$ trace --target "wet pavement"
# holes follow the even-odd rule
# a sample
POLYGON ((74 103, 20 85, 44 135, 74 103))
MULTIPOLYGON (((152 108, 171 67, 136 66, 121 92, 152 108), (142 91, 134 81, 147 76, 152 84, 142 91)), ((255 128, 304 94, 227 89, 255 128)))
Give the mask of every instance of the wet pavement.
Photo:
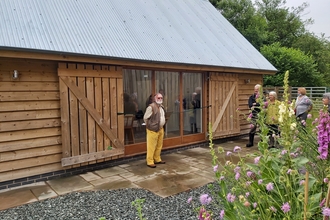
MULTIPOLYGON (((144 159, 108 168, 74 176, 56 179, 4 190, 0 190, 0 210, 6 209, 29 203, 36 202, 46 199, 52 198, 72 192, 79 191, 102 190, 109 190, 125 188, 143 188, 152 192, 161 197, 166 197, 170 196, 199 187, 214 181, 214 174, 211 162, 211 156, 209 147, 204 147, 200 148, 195 148, 162 155, 162 160, 166 161, 166 164, 158 164, 156 168, 148 168, 144 159)), ((227 150, 232 151, 235 146, 242 147, 241 156, 257 151, 257 146, 249 148, 244 148, 248 140, 245 138, 235 140, 226 142, 219 144, 215 144, 215 147, 220 146, 227 150)), ((234 161, 240 158, 233 157, 234 161)))

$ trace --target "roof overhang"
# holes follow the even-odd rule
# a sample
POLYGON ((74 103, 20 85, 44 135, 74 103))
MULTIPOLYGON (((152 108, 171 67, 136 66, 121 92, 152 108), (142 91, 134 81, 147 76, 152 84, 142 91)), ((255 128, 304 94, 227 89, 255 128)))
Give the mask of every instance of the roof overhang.
POLYGON ((157 69, 161 70, 168 69, 166 70, 188 71, 211 72, 239 73, 253 74, 272 75, 276 73, 276 71, 269 70, 253 69, 240 68, 219 66, 213 66, 197 64, 169 63, 165 62, 142 60, 137 60, 121 58, 111 57, 98 56, 85 54, 75 54, 62 52, 46 51, 35 50, 31 49, 11 48, 0 48, 0 57, 15 58, 30 59, 45 60, 71 62, 94 63, 100 64, 117 65, 123 66, 125 68, 134 68, 157 69))

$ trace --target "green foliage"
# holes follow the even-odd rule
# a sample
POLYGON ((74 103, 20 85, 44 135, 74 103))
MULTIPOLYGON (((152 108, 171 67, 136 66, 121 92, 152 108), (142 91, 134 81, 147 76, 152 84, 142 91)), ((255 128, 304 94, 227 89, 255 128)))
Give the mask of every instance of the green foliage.
POLYGON ((283 47, 278 43, 270 45, 261 47, 261 53, 279 70, 275 75, 271 76, 270 75, 264 76, 264 86, 281 86, 284 78, 284 74, 286 70, 290 70, 290 85, 298 87, 299 86, 305 87, 312 86, 322 86, 323 84, 322 75, 318 71, 314 60, 312 56, 306 55, 300 50, 291 48, 283 47))
POLYGON ((251 44, 258 49, 263 45, 267 38, 267 34, 266 30, 267 26, 266 20, 259 15, 253 5, 251 0, 223 0, 218 2, 216 5, 221 12, 224 17, 228 19, 228 20, 251 44))
POLYGON ((298 38, 293 44, 292 47, 297 48, 304 52, 306 54, 312 55, 314 59, 316 64, 317 64, 317 68, 318 72, 323 73, 324 77, 323 77, 325 85, 329 85, 330 83, 330 42, 323 36, 324 37, 319 37, 312 33, 306 33, 298 38))
MULTIPOLYGON (((220 219, 232 220, 249 219, 322 219, 322 216, 320 203, 327 193, 326 185, 321 178, 326 177, 319 174, 323 169, 325 173, 329 172, 329 160, 320 160, 317 153, 310 154, 306 153, 311 151, 318 152, 317 143, 317 139, 300 139, 300 130, 305 129, 301 136, 306 136, 306 132, 310 132, 317 124, 308 123, 303 126, 304 122, 298 122, 295 116, 293 108, 295 103, 288 102, 288 82, 289 76, 287 71, 284 76, 284 101, 281 102, 278 108, 278 118, 281 135, 275 137, 279 144, 278 148, 269 148, 269 129, 265 121, 267 111, 266 104, 263 97, 259 97, 257 101, 261 104, 257 120, 260 131, 261 140, 258 144, 259 151, 244 157, 240 155, 241 149, 238 145, 230 152, 226 152, 222 147, 218 147, 217 152, 214 148, 212 141, 212 134, 210 134, 210 147, 211 151, 213 168, 215 172, 216 180, 220 187, 214 187, 212 197, 213 205, 218 205, 221 210, 220 219), (239 161, 235 164, 232 155, 239 156, 239 161), (302 149, 309 144, 312 149, 302 149), (321 166, 314 173, 315 166, 321 166), (311 141, 312 143, 305 143, 311 141)), ((203 212, 213 216, 214 213, 209 213, 202 204, 203 212)), ((199 219, 212 219, 201 216, 199 219)), ((258 93, 262 95, 262 88, 258 93)), ((310 134, 314 136, 315 132, 310 134)))
POLYGON ((274 58, 269 60, 272 64, 280 70, 279 74, 266 79, 266 85, 270 85, 274 86, 281 85, 283 78, 284 70, 290 70, 291 76, 290 80, 296 80, 290 82, 291 86, 321 86, 330 84, 330 45, 329 38, 325 38, 324 35, 319 38, 306 30, 306 26, 314 23, 311 18, 304 20, 302 18, 305 13, 304 11, 309 7, 308 3, 304 3, 297 7, 288 8, 285 4, 286 0, 256 0, 254 5, 251 0, 209 0, 235 28, 260 52, 265 45, 270 47, 275 44, 281 45, 287 49, 294 48, 298 50, 298 59, 293 59, 291 55, 295 55, 292 51, 288 51, 290 60, 286 61, 283 57, 278 59, 274 58), (306 79, 303 84, 298 84, 298 79, 306 79), (307 72, 309 76, 315 74, 315 77, 304 78, 307 72))
POLYGON ((135 207, 138 213, 139 219, 141 220, 145 220, 145 218, 143 218, 142 208, 143 202, 144 204, 145 199, 137 199, 131 203, 133 207, 134 206, 135 207))
POLYGON ((292 44, 297 38, 299 36, 305 32, 305 24, 310 22, 305 22, 301 19, 300 15, 308 5, 304 3, 302 6, 295 8, 291 9, 285 6, 285 0, 260 0, 256 1, 256 5, 260 14, 265 18, 268 25, 267 27, 268 37, 266 44, 272 44, 276 42, 280 42, 284 46, 291 47, 292 44))

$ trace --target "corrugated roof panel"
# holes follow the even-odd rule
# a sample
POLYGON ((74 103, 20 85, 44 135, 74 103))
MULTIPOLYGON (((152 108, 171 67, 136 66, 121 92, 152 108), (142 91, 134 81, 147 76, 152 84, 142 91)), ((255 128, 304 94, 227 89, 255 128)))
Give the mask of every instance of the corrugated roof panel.
POLYGON ((0 0, 0 17, 1 21, 0 26, 0 47, 42 50, 54 52, 81 54, 150 61, 234 67, 277 71, 207 0, 168 0, 164 1, 148 0, 65 0, 0 0))

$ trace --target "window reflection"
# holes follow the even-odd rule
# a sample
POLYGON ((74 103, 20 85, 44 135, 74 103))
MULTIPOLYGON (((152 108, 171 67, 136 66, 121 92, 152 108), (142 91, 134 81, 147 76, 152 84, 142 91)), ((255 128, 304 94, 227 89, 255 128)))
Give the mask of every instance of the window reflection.
POLYGON ((146 132, 145 127, 143 121, 143 117, 146 107, 148 103, 150 94, 152 94, 152 87, 151 80, 152 72, 145 70, 137 70, 125 69, 124 72, 124 114, 128 117, 125 117, 125 121, 132 114, 134 115, 132 126, 133 136, 130 129, 125 129, 125 144, 130 144, 142 142, 146 142, 146 132))
POLYGON ((164 138, 168 138, 180 136, 180 109, 176 108, 176 102, 177 98, 180 93, 179 82, 179 72, 175 72, 155 71, 156 87, 156 91, 163 95, 163 105, 165 109, 166 113, 166 118, 167 120, 165 130, 165 134, 164 138))
POLYGON ((186 107, 184 111, 184 126, 183 124, 184 135, 193 134, 202 132, 202 86, 201 88, 202 82, 202 73, 183 73, 183 95, 186 107))

